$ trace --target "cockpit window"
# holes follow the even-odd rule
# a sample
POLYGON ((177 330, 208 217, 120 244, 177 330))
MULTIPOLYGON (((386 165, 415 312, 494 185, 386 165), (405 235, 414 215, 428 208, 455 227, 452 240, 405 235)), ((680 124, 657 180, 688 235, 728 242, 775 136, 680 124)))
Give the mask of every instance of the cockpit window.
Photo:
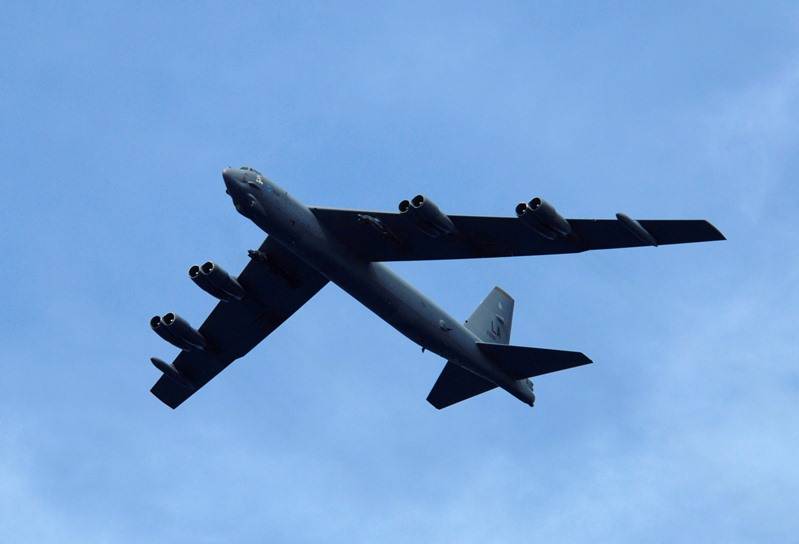
POLYGON ((241 166, 240 169, 242 170, 249 171, 255 173, 259 175, 263 175, 262 174, 253 168, 248 166, 241 166))

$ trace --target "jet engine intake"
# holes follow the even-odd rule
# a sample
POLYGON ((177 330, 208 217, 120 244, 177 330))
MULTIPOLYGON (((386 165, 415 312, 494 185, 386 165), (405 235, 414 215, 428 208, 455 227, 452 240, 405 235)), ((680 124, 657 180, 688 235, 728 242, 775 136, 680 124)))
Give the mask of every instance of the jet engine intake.
POLYGON ((227 302, 242 300, 246 294, 243 287, 221 267, 211 261, 207 261, 201 266, 195 265, 190 268, 188 272, 192 281, 202 289, 218 299, 227 302))
POLYGON ((205 338, 182 318, 171 311, 163 316, 154 316, 150 321, 151 328, 163 339, 175 346, 185 351, 198 350, 204 350, 208 347, 205 338))
POLYGON ((431 237, 437 237, 443 235, 451 235, 455 234, 457 229, 450 218, 440 210, 432 200, 426 199, 421 193, 410 200, 403 200, 399 205, 400 214, 405 215, 414 222, 415 226, 427 235, 431 237))
POLYGON ((572 234, 572 228, 568 221, 559 214, 549 203, 538 197, 535 197, 527 203, 519 203, 516 207, 516 215, 527 225, 540 235, 546 239, 553 240, 558 237, 567 237, 572 234))

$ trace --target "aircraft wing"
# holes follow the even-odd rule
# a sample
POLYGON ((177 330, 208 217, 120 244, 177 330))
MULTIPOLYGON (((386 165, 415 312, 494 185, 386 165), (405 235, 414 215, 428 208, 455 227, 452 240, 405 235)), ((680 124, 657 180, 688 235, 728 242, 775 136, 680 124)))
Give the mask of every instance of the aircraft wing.
MULTIPOLYGON (((576 253, 591 250, 723 240, 724 236, 710 223, 704 220, 644 220, 632 221, 645 229, 644 235, 635 233, 622 219, 567 219, 572 231, 569 235, 549 239, 538 234, 519 218, 449 215, 455 233, 432 236, 416 226, 406 214, 383 212, 320 208, 310 208, 321 224, 335 237, 344 242, 363 258, 370 261, 403 261, 481 258, 576 253)), ((631 222, 625 215, 620 217, 631 222)))
POLYGON ((320 290, 329 281, 271 238, 267 238, 257 252, 251 252, 251 260, 237 278, 246 294, 241 301, 219 302, 199 329, 209 347, 204 351, 198 350, 182 351, 150 391, 168 406, 175 408, 224 369, 236 359, 246 354, 285 321, 320 290))

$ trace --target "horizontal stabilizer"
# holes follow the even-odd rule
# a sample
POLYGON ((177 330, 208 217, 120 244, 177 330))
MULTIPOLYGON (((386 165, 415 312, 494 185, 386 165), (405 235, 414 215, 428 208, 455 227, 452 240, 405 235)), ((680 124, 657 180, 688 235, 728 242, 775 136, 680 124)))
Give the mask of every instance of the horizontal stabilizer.
POLYGON ((499 367, 514 380, 518 380, 567 369, 592 363, 590 359, 580 352, 566 351, 478 342, 478 347, 499 367))
POLYGON ((444 408, 495 388, 496 385, 451 362, 447 362, 443 370, 427 398, 428 402, 438 409, 444 408))

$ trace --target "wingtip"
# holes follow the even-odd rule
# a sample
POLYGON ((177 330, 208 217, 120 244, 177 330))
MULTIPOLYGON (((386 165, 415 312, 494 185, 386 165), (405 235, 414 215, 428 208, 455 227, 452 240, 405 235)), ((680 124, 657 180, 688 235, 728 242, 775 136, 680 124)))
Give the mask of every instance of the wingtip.
POLYGON ((723 233, 714 225, 710 222, 709 221, 705 221, 715 235, 716 237, 711 240, 714 241, 723 241, 727 240, 727 239, 723 233))
POLYGON ((184 402, 190 395, 186 395, 186 390, 178 383, 174 381, 168 376, 164 375, 156 382, 150 390, 151 394, 166 406, 174 410, 184 402))
POLYGON ((175 410, 179 404, 174 404, 169 402, 160 396, 156 390, 157 384, 150 389, 150 393, 157 399, 165 406, 169 407, 170 409, 175 410))

